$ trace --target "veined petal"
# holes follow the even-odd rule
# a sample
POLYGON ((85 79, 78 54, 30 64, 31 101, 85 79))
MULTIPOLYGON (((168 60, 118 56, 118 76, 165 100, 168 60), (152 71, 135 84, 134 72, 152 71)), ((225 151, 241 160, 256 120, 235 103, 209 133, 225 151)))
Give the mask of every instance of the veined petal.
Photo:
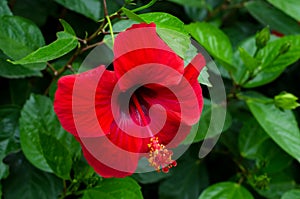
POLYGON ((55 95, 54 106, 55 111, 64 129, 76 136, 83 137, 97 137, 109 133, 110 125, 113 120, 111 109, 111 94, 116 82, 115 76, 113 72, 105 70, 104 65, 77 75, 71 75, 62 77, 58 82, 58 88, 55 95))
POLYGON ((105 178, 116 177, 120 178, 128 176, 135 172, 138 162, 139 154, 126 153, 119 148, 111 144, 108 139, 105 136, 97 138, 80 138, 82 139, 76 138, 80 141, 84 156, 89 164, 91 165, 98 174, 105 178))
POLYGON ((118 79, 122 77, 124 74, 132 72, 132 69, 147 64, 147 66, 126 78, 126 81, 119 85, 122 90, 124 90, 135 84, 133 82, 139 82, 141 77, 148 77, 159 83, 171 85, 179 82, 184 70, 184 64, 182 59, 176 54, 170 48, 157 34, 155 25, 153 24, 144 24, 134 25, 126 31, 119 34, 116 39, 114 47, 114 68, 118 79), (173 69, 178 73, 171 73, 168 71, 173 69), (150 65, 159 65, 160 69, 159 69, 150 65), (168 66, 168 70, 163 68, 168 66))

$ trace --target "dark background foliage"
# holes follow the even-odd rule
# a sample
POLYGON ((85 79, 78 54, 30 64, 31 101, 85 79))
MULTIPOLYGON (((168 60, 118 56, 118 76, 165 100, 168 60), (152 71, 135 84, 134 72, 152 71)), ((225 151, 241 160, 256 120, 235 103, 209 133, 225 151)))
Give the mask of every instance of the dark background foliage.
MULTIPOLYGON (((56 88, 57 79, 61 76, 76 72, 89 51, 104 39, 109 44, 110 34, 108 28, 101 32, 105 10, 104 1, 92 0, 0 0, 0 161, 1 196, 6 199, 25 198, 81 198, 85 199, 98 198, 158 198, 162 199, 175 198, 181 199, 232 198, 276 198, 287 199, 300 198, 300 175, 299 171, 300 151, 300 140, 299 125, 300 111, 291 105, 297 105, 293 97, 285 96, 282 103, 274 98, 284 91, 299 97, 300 59, 300 2, 296 0, 191 0, 167 0, 153 1, 107 0, 107 9, 115 32, 122 31, 129 27, 128 21, 138 23, 141 19, 147 22, 154 21, 158 27, 174 30, 182 34, 181 40, 174 32, 166 32, 179 40, 178 47, 185 47, 186 38, 191 36, 209 52, 221 72, 227 93, 227 117, 221 136, 213 150, 204 158, 199 158, 198 153, 208 127, 213 106, 206 103, 194 140, 186 140, 185 143, 192 143, 191 147, 178 161, 178 166, 171 169, 168 174, 154 172, 138 174, 122 179, 104 179, 97 175, 86 162, 80 151, 80 147, 70 134, 64 131, 58 121, 53 110, 53 98, 56 88), (48 47, 43 55, 38 53, 29 59, 23 58, 41 47, 57 41, 58 48, 48 47), (66 35, 67 41, 57 37, 57 31, 66 35), (124 6, 131 11, 119 10, 124 6), (148 14, 153 12, 161 12, 153 16, 148 14)), ((199 80, 203 86, 205 98, 209 99, 208 79, 204 78, 199 80)), ((209 70, 210 79, 216 74, 209 70)))

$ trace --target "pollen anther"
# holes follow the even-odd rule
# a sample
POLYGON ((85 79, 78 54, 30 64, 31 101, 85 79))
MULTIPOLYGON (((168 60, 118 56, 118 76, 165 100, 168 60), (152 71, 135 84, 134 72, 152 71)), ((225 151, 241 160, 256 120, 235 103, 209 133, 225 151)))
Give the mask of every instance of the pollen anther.
POLYGON ((177 164, 178 163, 174 160, 172 160, 173 151, 166 149, 166 147, 162 144, 159 143, 158 137, 152 137, 148 146, 150 150, 149 153, 148 161, 150 164, 150 166, 154 167, 156 170, 158 172, 163 171, 161 172, 168 173, 170 168, 175 167, 177 164))

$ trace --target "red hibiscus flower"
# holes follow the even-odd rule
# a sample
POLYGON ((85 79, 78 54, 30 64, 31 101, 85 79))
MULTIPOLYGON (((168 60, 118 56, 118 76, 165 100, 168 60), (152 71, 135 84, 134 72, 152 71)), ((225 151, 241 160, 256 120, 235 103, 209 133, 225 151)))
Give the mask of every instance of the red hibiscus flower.
POLYGON ((205 59, 200 53, 185 67, 182 59, 176 54, 171 49, 157 34, 155 24, 149 24, 142 23, 133 26, 120 34, 116 37, 113 51, 114 55, 113 66, 115 71, 109 71, 103 65, 77 75, 70 75, 62 77, 58 82, 58 88, 55 95, 54 109, 64 129, 74 135, 81 145, 85 157, 90 165, 103 177, 122 177, 132 174, 136 170, 139 160, 143 157, 147 157, 149 163, 156 170, 167 172, 169 168, 176 165, 176 161, 172 160, 173 152, 169 149, 178 146, 190 131, 192 125, 198 121, 201 113, 203 104, 202 91, 197 79, 202 68, 205 64, 205 59))

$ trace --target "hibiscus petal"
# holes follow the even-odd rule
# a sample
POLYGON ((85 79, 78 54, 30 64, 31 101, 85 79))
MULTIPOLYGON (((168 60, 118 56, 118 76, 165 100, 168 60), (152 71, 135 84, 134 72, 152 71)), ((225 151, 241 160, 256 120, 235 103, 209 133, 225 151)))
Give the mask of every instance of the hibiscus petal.
POLYGON ((109 140, 105 137, 93 138, 83 138, 80 140, 77 138, 81 143, 82 148, 84 156, 89 164, 93 167, 96 172, 103 177, 108 178, 113 177, 117 177, 119 178, 128 176, 135 172, 138 162, 139 154, 124 153, 124 152, 114 146, 110 144, 109 140))
POLYGON ((137 82, 142 83, 140 78, 147 78, 153 81, 152 83, 160 83, 168 85, 177 84, 180 80, 184 70, 184 64, 182 59, 170 49, 170 48, 157 34, 155 25, 153 24, 144 24, 134 25, 126 31, 119 34, 115 40, 114 51, 114 68, 118 79, 127 73, 131 73, 133 69, 146 64, 147 66, 142 68, 127 76, 125 80, 119 85, 122 90, 129 88, 137 82), (170 70, 174 70, 174 72, 170 74, 170 70))
POLYGON ((104 65, 80 74, 78 75, 71 75, 62 77, 58 82, 58 88, 55 95, 54 105, 54 109, 64 129, 76 136, 85 137, 95 137, 103 135, 109 132, 110 125, 113 120, 110 103, 111 103, 111 94, 115 84, 116 80, 114 73, 110 71, 106 71, 104 65))

